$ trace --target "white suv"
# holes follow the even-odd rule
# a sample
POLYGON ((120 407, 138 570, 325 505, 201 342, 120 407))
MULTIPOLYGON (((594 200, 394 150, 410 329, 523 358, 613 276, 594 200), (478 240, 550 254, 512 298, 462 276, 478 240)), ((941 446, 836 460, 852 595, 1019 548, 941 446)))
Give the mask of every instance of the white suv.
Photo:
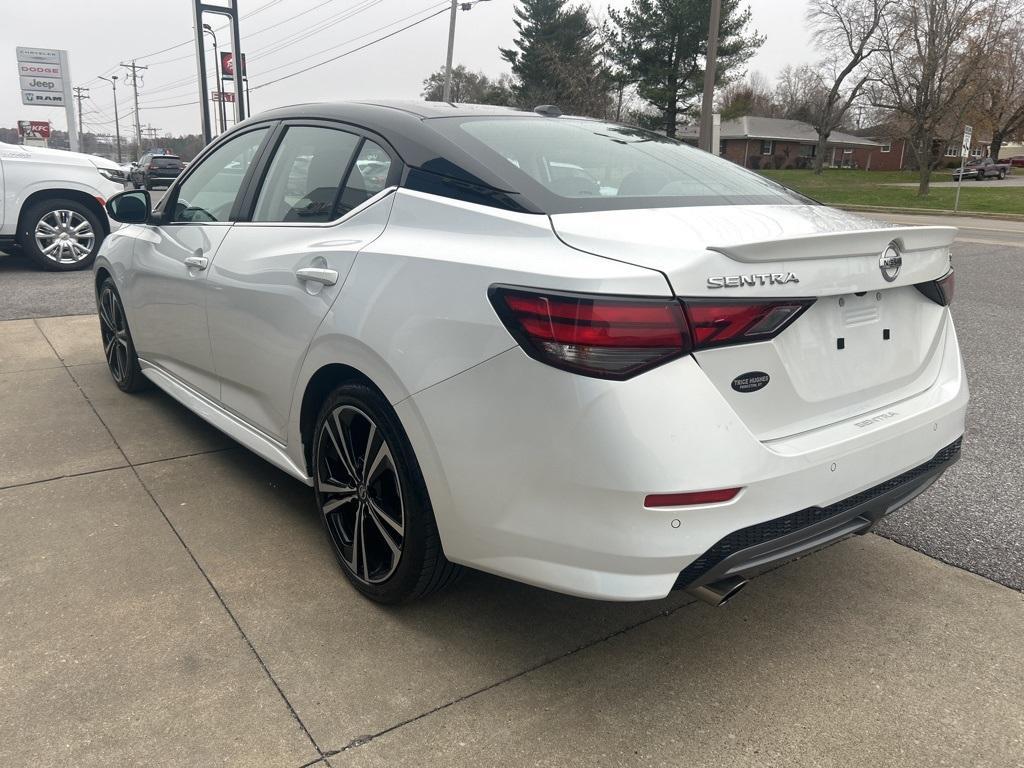
POLYGON ((110 231, 110 224, 104 210, 105 200, 124 189, 126 175, 116 164, 103 158, 65 151, 0 143, 0 250, 19 245, 42 269, 62 271, 87 268, 92 264, 104 238, 110 231))

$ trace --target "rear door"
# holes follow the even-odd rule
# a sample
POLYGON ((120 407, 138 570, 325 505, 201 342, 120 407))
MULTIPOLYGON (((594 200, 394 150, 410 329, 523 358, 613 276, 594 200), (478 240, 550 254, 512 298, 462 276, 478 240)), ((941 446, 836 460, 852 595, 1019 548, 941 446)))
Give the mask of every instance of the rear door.
POLYGON ((261 182, 250 191, 246 205, 248 221, 237 223, 224 241, 210 270, 208 311, 211 342, 224 405, 264 432, 284 442, 295 381, 310 341, 340 291, 357 253, 384 231, 394 196, 387 192, 401 174, 393 153, 385 148, 384 142, 350 127, 313 121, 285 123, 274 138, 274 151, 264 166, 261 182))
POLYGON ((124 292, 134 340, 140 357, 159 365, 203 393, 215 399, 219 397, 219 383, 214 368, 207 323, 205 284, 209 267, 232 225, 233 213, 244 181, 270 131, 265 125, 233 136, 204 157, 181 183, 169 192, 160 206, 166 221, 160 225, 142 227, 135 244, 129 290, 124 292))

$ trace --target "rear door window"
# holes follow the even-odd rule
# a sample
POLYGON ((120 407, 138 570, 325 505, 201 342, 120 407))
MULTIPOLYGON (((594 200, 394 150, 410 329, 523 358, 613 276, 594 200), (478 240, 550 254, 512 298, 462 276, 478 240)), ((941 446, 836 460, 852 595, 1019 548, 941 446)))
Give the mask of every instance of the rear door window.
POLYGON ((338 208, 339 215, 346 214, 386 188, 392 164, 390 156, 376 142, 366 139, 363 143, 344 187, 338 208))
POLYGON ((353 165, 352 161, 361 141, 361 137, 348 132, 331 128, 303 126, 290 126, 278 146, 258 195, 252 222, 320 223, 330 221, 339 215, 336 210, 343 181, 353 165))

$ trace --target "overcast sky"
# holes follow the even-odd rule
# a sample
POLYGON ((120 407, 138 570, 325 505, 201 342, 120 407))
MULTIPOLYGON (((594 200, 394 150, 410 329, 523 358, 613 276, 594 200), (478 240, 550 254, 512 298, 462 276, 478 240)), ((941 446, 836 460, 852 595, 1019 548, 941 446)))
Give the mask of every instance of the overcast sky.
MULTIPOLYGON (((139 93, 141 122, 174 134, 199 132, 198 105, 174 106, 196 100, 194 50, 187 44, 162 53, 153 53, 190 39, 192 23, 192 0, 47 0, 44 4, 5 0, 0 38, 7 75, 0 78, 0 126, 13 127, 18 119, 52 120, 56 129, 66 127, 63 109, 21 106, 16 66, 15 46, 68 49, 73 84, 90 88, 84 110, 86 130, 113 133, 112 87, 96 76, 117 73, 122 135, 132 132, 131 91, 118 64, 138 56, 138 63, 148 65, 139 93)), ((243 17, 241 24, 243 48, 247 53, 254 111, 291 103, 348 98, 418 98, 424 77, 444 63, 448 16, 446 12, 366 49, 274 84, 263 84, 362 45, 416 21, 445 6, 447 0, 238 0, 243 17)), ((768 38, 749 68, 772 77, 785 65, 811 60, 803 20, 807 0, 749 0, 755 27, 768 38)), ((512 0, 488 0, 459 15, 455 61, 494 76, 506 69, 497 48, 510 45, 514 35, 512 0)), ((591 5, 601 15, 609 0, 592 0, 591 5)), ((229 47, 227 29, 217 36, 222 48, 229 47)), ((206 20, 216 28, 225 23, 209 16, 206 20)), ((628 0, 610 0, 614 7, 626 5, 628 0)))

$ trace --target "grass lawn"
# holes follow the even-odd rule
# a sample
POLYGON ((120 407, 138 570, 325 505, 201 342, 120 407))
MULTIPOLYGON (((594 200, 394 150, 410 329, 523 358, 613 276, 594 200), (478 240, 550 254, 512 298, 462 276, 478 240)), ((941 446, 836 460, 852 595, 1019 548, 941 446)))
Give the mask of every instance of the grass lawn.
MULTIPOLYGON (((760 171, 763 175, 824 203, 840 205, 860 205, 953 210, 956 188, 932 188, 927 198, 918 197, 916 187, 886 186, 895 183, 917 183, 916 172, 894 172, 826 169, 821 176, 815 176, 811 170, 772 170, 760 171)), ((991 187, 988 182, 964 180, 961 192, 960 211, 1024 214, 1024 187, 991 187)), ((932 174, 932 181, 951 181, 950 172, 943 170, 932 174)))

